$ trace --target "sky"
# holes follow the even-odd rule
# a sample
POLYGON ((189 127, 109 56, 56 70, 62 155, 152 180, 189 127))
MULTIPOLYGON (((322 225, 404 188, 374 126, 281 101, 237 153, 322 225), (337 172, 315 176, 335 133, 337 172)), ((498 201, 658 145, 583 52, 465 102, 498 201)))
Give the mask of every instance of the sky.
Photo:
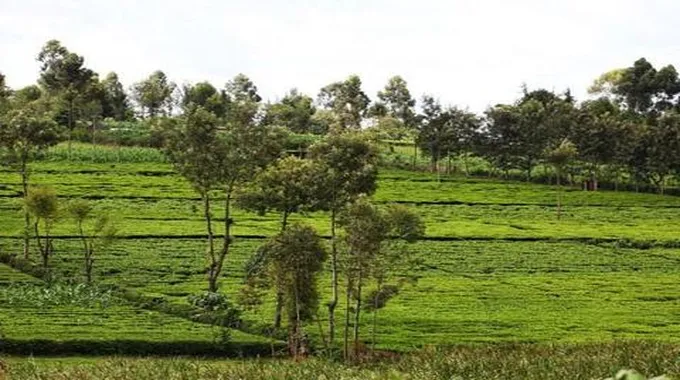
POLYGON ((568 88, 581 100, 585 97, 587 88, 598 75, 611 69, 629 66, 638 58, 645 57, 656 66, 680 65, 680 30, 677 26, 680 4, 677 0, 346 0, 199 0, 187 1, 165 0, 0 0, 0 70, 11 87, 18 88, 35 82, 40 70, 35 58, 46 41, 57 38, 70 50, 84 56, 86 65, 103 76, 110 71, 116 71, 126 87, 160 69, 178 84, 208 80, 219 88, 237 73, 244 73, 254 81, 265 100, 276 101, 293 87, 315 97, 321 87, 356 73, 361 77, 367 94, 373 98, 391 76, 400 75, 407 81, 415 98, 430 93, 445 103, 480 112, 494 104, 511 102, 520 96, 522 84, 561 92, 568 88))

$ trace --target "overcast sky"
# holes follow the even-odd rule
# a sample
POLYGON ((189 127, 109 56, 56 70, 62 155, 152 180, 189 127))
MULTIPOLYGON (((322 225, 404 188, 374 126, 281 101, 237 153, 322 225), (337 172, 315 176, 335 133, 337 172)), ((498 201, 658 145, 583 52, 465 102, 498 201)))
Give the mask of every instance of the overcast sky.
POLYGON ((512 101, 519 95, 521 84, 561 91, 569 87, 581 99, 594 78, 606 70, 629 65, 643 55, 657 66, 680 63, 680 29, 677 21, 680 14, 680 0, 357 0, 195 0, 191 1, 157 0, 0 0, 0 71, 6 75, 10 86, 17 87, 35 83, 39 67, 35 59, 42 45, 49 39, 58 39, 70 50, 85 56, 87 66, 102 74, 116 70, 126 87, 160 68, 177 83, 208 80, 220 87, 237 73, 245 73, 256 83, 264 99, 276 100, 293 86, 315 97, 320 87, 353 74, 359 74, 370 97, 374 97, 390 76, 399 74, 407 80, 414 96, 431 93, 446 103, 481 111, 489 105, 512 101))

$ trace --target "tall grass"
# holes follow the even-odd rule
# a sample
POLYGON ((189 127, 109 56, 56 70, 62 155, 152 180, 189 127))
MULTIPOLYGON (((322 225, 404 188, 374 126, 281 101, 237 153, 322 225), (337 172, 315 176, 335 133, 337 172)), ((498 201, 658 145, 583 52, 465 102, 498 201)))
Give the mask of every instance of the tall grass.
POLYGON ((217 379, 435 379, 523 379, 530 380, 569 379, 602 379, 614 376, 621 368, 634 368, 648 376, 680 374, 679 347, 665 344, 638 342, 620 342, 605 344, 548 346, 544 345, 464 346, 443 350, 431 349, 403 357, 387 356, 380 360, 351 366, 315 358, 298 362, 283 360, 263 360, 259 359, 224 361, 204 361, 192 359, 136 359, 116 358, 78 363, 68 362, 44 362, 31 360, 13 361, 9 364, 9 379, 73 379, 88 380, 100 379, 123 380, 131 379, 160 380, 184 379, 188 380, 217 379))

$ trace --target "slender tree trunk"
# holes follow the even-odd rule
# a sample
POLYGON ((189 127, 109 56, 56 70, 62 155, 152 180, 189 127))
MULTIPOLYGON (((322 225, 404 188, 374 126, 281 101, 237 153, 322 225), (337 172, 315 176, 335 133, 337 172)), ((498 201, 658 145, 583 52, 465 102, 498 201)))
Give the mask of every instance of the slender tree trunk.
MULTIPOLYGON (((277 330, 281 327, 283 306, 284 298, 283 290, 277 286, 276 303, 275 309, 274 326, 277 330)), ((282 215, 282 219, 281 232, 286 231, 289 214, 287 211, 284 211, 282 215)))
POLYGON ((346 305, 344 327, 343 344, 344 349, 343 349, 345 361, 349 361, 349 336, 350 314, 350 305, 352 288, 350 279, 348 274, 347 286, 346 293, 346 305))
POLYGON ((354 353, 355 357, 359 357, 359 347, 360 319, 360 315, 362 303, 361 297, 363 281, 363 274, 360 268, 359 272, 359 276, 357 284, 356 302, 354 320, 354 329, 353 333, 354 345, 354 353))
POLYGON ((465 171, 466 177, 470 175, 469 164, 469 157, 470 153, 466 152, 463 156, 465 171))
POLYGON ((210 202, 210 197, 209 192, 207 189, 202 196, 203 200, 204 214, 206 225, 208 241, 208 254, 210 261, 209 276, 209 292, 217 292, 217 284, 215 272, 216 268, 216 259, 214 245, 214 235, 212 227, 212 220, 210 202))
MULTIPOLYGON (((23 246, 23 250, 24 258, 28 260, 30 255, 30 214, 28 210, 24 204, 24 227, 23 246)), ((21 168, 21 173, 22 187, 24 203, 26 202, 28 194, 28 173, 26 159, 22 157, 21 168)))
POLYGON ((46 250, 42 243, 41 238, 39 232, 39 219, 36 218, 36 220, 34 224, 34 231, 37 244, 41 255, 43 267, 43 269, 47 270, 47 264, 46 250))
POLYGON ((70 161, 71 157, 72 133, 74 128, 73 125, 74 99, 69 99, 69 107, 68 128, 68 137, 67 135, 68 143, 68 158, 70 161))
POLYGON ((90 266, 91 253, 90 248, 86 239, 82 225, 82 221, 78 221, 77 223, 80 236, 84 251, 84 272, 86 279, 86 283, 90 284, 92 279, 91 272, 91 264, 90 266))
POLYGON ((331 252, 332 298, 328 305, 329 317, 329 346, 333 346, 335 335, 335 310, 337 306, 339 297, 338 290, 338 256, 336 230, 336 211, 334 208, 331 212, 331 252))
POLYGON ((413 170, 415 170, 417 166, 417 162, 418 150, 417 142, 415 138, 414 137, 413 148, 414 152, 413 157, 413 170))
POLYGON ((231 235, 231 228, 232 224, 231 213, 231 202, 233 190, 233 184, 226 186, 225 208, 225 232, 223 242, 223 246, 218 256, 214 272, 214 291, 216 292, 218 288, 217 281, 221 273, 225 261, 228 256, 232 242, 231 235))
POLYGON ((558 221, 562 218, 561 217, 562 189, 560 181, 560 175, 559 170, 556 174, 556 182, 558 190, 557 201, 557 219, 558 221))
POLYGON ((376 294, 374 298, 373 309, 372 329, 371 346, 371 353, 373 354, 375 353, 375 349, 377 338, 377 321, 379 308, 378 307, 378 303, 381 290, 382 286, 382 280, 378 280, 376 294))

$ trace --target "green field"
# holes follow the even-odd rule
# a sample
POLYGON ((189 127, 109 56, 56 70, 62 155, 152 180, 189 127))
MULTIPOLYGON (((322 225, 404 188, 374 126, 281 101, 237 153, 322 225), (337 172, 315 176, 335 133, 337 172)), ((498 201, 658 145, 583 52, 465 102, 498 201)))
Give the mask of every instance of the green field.
MULTIPOLYGON (((584 343, 635 339, 677 342, 680 336, 678 312, 680 263, 680 197, 618 192, 586 192, 573 188, 566 188, 562 220, 556 220, 556 189, 550 186, 451 176, 436 177, 432 174, 382 170, 375 199, 382 203, 401 202, 417 211, 427 223, 427 237, 411 247, 424 264, 418 269, 419 281, 402 292, 379 315, 378 348, 405 351, 424 346, 498 342, 584 343)), ((186 304, 186 296, 206 290, 203 227, 198 198, 187 183, 150 152, 148 161, 133 158, 123 149, 127 162, 65 162, 56 156, 33 165, 32 183, 53 186, 64 201, 85 196, 111 215, 118 226, 121 239, 95 260, 95 280, 102 285, 114 285, 146 296, 166 298, 169 303, 186 304)), ((122 302, 104 309, 0 305, 0 325, 6 337, 16 340, 87 341, 91 340, 170 342, 194 341, 213 342, 215 333, 211 327, 122 302)), ((236 243, 221 279, 227 296, 235 296, 243 282, 243 266, 263 239, 279 230, 279 215, 260 216, 237 210, 234 216, 236 243)), ((19 176, 6 170, 0 173, 0 250, 20 253, 22 222, 19 176)), ((81 245, 70 237, 77 231, 66 217, 55 226, 55 276, 62 280, 81 280, 81 245)), ((328 216, 322 213, 292 217, 313 224, 324 236, 329 234, 328 216)), ((0 284, 34 281, 31 277, 0 265, 0 284)), ((260 311, 244 313, 246 322, 270 322, 273 317, 271 299, 260 311)), ((234 331, 233 343, 267 343, 265 338, 234 331)), ((320 279, 325 300, 330 296, 329 275, 320 279)), ((365 337, 369 337, 371 315, 366 312, 365 337)), ((214 214, 220 215, 219 201, 214 214)), ((316 326, 309 331, 317 337, 316 326)))

